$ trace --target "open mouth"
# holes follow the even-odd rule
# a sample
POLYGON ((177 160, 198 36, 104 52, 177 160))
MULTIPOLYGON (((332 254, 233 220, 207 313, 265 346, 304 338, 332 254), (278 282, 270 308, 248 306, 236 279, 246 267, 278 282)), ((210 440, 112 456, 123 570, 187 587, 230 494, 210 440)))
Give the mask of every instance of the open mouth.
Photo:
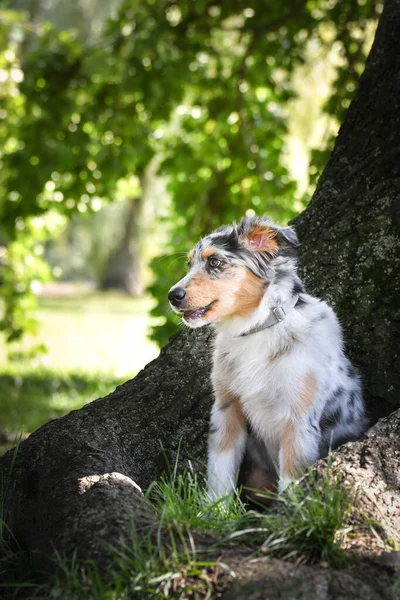
POLYGON ((188 322, 203 318, 205 315, 209 310, 217 301, 218 300, 214 300, 204 307, 193 310, 186 310, 182 311, 184 320, 188 322))

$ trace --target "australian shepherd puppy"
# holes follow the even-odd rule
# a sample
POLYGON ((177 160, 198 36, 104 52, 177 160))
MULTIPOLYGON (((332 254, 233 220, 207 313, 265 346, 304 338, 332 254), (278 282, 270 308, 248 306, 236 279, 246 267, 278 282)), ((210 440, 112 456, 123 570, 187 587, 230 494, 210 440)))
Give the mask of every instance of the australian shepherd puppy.
POLYGON ((174 311, 181 315, 185 324, 194 329, 211 323, 216 331, 213 359, 212 380, 215 398, 211 416, 208 461, 209 495, 218 498, 234 490, 241 467, 241 484, 254 489, 277 489, 281 492, 311 464, 328 453, 329 449, 359 437, 367 427, 359 376, 344 352, 341 327, 331 307, 306 292, 297 272, 297 248, 299 244, 294 228, 277 226, 268 217, 245 217, 239 223, 222 227, 199 241, 188 256, 189 273, 169 290, 168 298, 174 311))

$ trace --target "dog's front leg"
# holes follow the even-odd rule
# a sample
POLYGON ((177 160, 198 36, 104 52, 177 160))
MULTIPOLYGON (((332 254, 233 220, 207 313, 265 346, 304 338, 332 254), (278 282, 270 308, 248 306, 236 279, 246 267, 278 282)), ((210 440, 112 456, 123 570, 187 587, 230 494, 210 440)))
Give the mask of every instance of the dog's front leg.
POLYGON ((302 475, 309 465, 313 464, 318 459, 319 453, 319 436, 310 434, 310 430, 306 428, 305 423, 294 419, 288 422, 283 430, 281 441, 279 456, 279 484, 278 489, 281 494, 291 482, 302 475))
POLYGON ((304 378, 300 388, 301 392, 293 400, 289 417, 282 429, 279 456, 279 482, 278 489, 281 494, 292 480, 301 476, 309 465, 313 464, 319 457, 320 430, 316 423, 312 423, 312 408, 317 396, 318 386, 316 376, 310 371, 304 378))
POLYGON ((212 409, 210 427, 208 457, 208 492, 210 499, 220 498, 234 491, 238 471, 244 455, 247 437, 246 420, 242 411, 239 398, 228 391, 219 389, 216 393, 216 400, 212 409))

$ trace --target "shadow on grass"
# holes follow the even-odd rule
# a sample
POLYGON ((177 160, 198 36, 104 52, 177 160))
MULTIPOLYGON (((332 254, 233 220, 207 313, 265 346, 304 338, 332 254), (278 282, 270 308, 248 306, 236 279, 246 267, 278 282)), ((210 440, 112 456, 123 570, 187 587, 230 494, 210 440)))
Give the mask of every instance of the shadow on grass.
POLYGON ((112 375, 91 373, 65 373, 41 369, 37 371, 17 372, 6 372, 0 374, 0 454, 14 446, 15 440, 21 433, 24 437, 48 421, 62 416, 73 410, 78 409, 88 402, 106 395, 115 389, 123 380, 112 375))

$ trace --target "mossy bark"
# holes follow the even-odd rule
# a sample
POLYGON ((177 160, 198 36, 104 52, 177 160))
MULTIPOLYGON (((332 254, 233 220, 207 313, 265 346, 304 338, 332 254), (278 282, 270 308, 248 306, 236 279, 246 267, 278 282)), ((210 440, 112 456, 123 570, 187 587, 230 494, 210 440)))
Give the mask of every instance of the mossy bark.
POLYGON ((400 0, 388 0, 377 31, 375 41, 362 76, 357 94, 349 109, 338 136, 333 152, 309 206, 294 222, 302 241, 301 258, 301 272, 310 291, 327 300, 336 308, 343 326, 350 355, 359 366, 363 377, 365 393, 373 420, 390 412, 400 405, 400 361, 399 350, 400 328, 400 53, 400 0))
MULTIPOLYGON (((133 380, 126 383, 110 395, 41 428, 22 443, 14 461, 12 451, 0 459, 3 488, 8 490, 4 505, 8 525, 23 549, 50 554, 54 548, 69 553, 73 548, 84 549, 85 556, 98 555, 99 545, 116 543, 129 534, 129 518, 135 518, 137 491, 133 482, 144 488, 165 469, 164 452, 173 465, 179 445, 181 465, 189 459, 205 462, 209 412, 212 400, 209 377, 212 333, 205 331, 183 331, 165 347, 160 356, 133 380), (90 482, 97 480, 91 496, 100 498, 94 505, 86 494, 90 482), (104 475, 118 472, 130 480, 104 475)), ((388 0, 357 96, 351 107, 338 137, 336 146, 310 206, 295 222, 301 238, 301 271, 309 290, 332 303, 340 315, 351 356, 361 368, 366 395, 373 416, 386 415, 399 405, 398 389, 400 364, 398 349, 400 308, 398 303, 400 270, 399 242, 400 136, 400 0, 388 0)))

